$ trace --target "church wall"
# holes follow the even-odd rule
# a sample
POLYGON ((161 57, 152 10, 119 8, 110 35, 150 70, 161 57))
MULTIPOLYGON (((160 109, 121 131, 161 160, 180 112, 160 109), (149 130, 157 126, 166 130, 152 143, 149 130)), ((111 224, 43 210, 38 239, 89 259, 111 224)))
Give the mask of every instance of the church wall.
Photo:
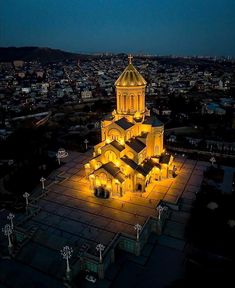
POLYGON ((144 192, 145 188, 145 178, 142 174, 138 173, 139 174, 135 174, 134 181, 134 191, 144 192))
POLYGON ((152 157, 154 154, 154 150, 155 146, 154 145, 155 137, 154 133, 150 132, 151 133, 148 133, 146 141, 147 151, 147 157, 152 157))
POLYGON ((127 157, 131 159, 137 163, 138 163, 138 153, 132 149, 128 146, 126 144, 125 149, 126 153, 124 153, 128 156, 127 157))
POLYGON ((153 131, 155 135, 154 144, 155 147, 158 147, 158 153, 156 154, 156 150, 155 148, 154 155, 160 155, 163 153, 163 126, 159 128, 158 126, 157 128, 155 127, 154 126, 153 131))
POLYGON ((144 113, 145 109, 145 90, 144 86, 140 86, 134 87, 135 86, 127 88, 128 87, 118 87, 116 88, 117 102, 117 113, 120 114, 135 114, 137 111, 141 113, 144 113))
POLYGON ((105 143, 107 142, 103 141, 94 146, 94 155, 95 153, 94 157, 100 154, 101 154, 101 148, 107 144, 105 143))
MULTIPOLYGON (((146 187, 150 182, 163 179, 169 176, 169 172, 171 164, 161 164, 161 169, 155 167, 145 176, 137 171, 141 169, 134 170, 121 159, 124 155, 133 160, 136 164, 140 165, 146 159, 155 156, 160 156, 163 152, 163 139, 164 125, 156 127, 149 124, 141 124, 150 115, 150 111, 145 106, 145 92, 146 82, 138 73, 133 66, 130 65, 119 78, 116 82, 117 109, 113 111, 112 116, 109 120, 105 120, 101 122, 101 128, 102 142, 95 146, 93 155, 95 158, 85 165, 86 174, 90 181, 91 191, 100 193, 100 189, 104 189, 115 195, 121 196, 127 191, 135 191, 144 192, 146 187), (116 165, 125 176, 125 180, 122 184, 104 168, 98 169, 104 164, 111 161, 116 165), (124 143, 134 137, 138 137, 147 147, 138 153, 124 143), (114 122, 124 117, 134 125, 128 129, 123 129, 114 122), (122 145, 126 147, 121 152, 110 143, 114 140, 118 141, 122 145), (96 187, 103 187, 98 189, 96 187)), ((155 157, 155 162, 159 164, 159 157, 155 157)), ((147 121, 145 123, 151 123, 147 121)))
POLYGON ((101 159, 103 164, 110 162, 113 162, 117 167, 119 163, 120 162, 119 159, 125 155, 125 149, 124 149, 121 151, 119 151, 116 149, 111 145, 106 145, 100 150, 102 150, 101 159))
POLYGON ((143 134, 141 133, 146 133, 151 132, 151 130, 152 126, 148 124, 139 124, 139 135, 143 134))

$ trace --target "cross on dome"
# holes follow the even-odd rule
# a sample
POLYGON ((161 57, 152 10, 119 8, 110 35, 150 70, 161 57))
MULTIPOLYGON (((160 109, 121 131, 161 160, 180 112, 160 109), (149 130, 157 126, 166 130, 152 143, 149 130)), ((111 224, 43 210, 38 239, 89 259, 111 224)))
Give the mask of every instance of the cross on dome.
POLYGON ((128 57, 129 61, 129 65, 130 64, 132 63, 132 59, 133 57, 130 53, 128 57))

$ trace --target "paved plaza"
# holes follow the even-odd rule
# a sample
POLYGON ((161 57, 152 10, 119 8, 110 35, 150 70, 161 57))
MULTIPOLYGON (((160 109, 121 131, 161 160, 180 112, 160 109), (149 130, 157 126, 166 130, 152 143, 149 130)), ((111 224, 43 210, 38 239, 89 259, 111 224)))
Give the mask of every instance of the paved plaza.
MULTIPOLYGON (((66 163, 56 171, 65 178, 61 182, 48 184, 48 195, 39 200, 38 205, 41 209, 41 212, 30 220, 34 225, 40 226, 41 230, 50 232, 51 237, 56 236, 60 236, 79 246, 85 243, 95 252, 94 248, 98 243, 102 243, 106 246, 111 242, 116 233, 120 232, 135 235, 134 225, 137 223, 143 225, 149 216, 157 217, 156 207, 161 199, 174 205, 182 195, 191 200, 194 200, 196 191, 199 191, 204 169, 210 164, 193 160, 188 160, 182 157, 175 158, 175 164, 177 168, 177 177, 152 183, 148 186, 146 193, 126 193, 123 198, 117 197, 106 199, 100 199, 95 197, 89 188, 89 183, 85 176, 83 165, 91 157, 89 153, 84 154, 72 153, 66 163)), ((27 221, 26 225, 30 224, 27 221)))
MULTIPOLYGON (((41 209, 38 213, 24 222, 23 227, 25 229, 37 228, 30 241, 19 252, 15 258, 14 262, 17 270, 22 265, 28 268, 29 278, 33 281, 38 278, 41 273, 52 279, 60 280, 64 274, 65 262, 58 251, 65 245, 70 245, 74 251, 71 263, 77 260, 82 247, 85 245, 87 250, 90 254, 98 255, 95 248, 98 243, 102 243, 107 247, 112 241, 118 232, 130 235, 135 236, 134 224, 138 223, 143 225, 150 216, 157 217, 156 205, 162 200, 170 204, 176 205, 179 198, 184 198, 190 203, 195 199, 195 195, 199 190, 203 176, 203 172, 210 163, 186 159, 185 157, 176 157, 174 163, 177 168, 177 178, 167 179, 149 184, 145 193, 126 193, 122 198, 118 197, 114 197, 110 199, 102 199, 96 198, 90 190, 88 181, 85 176, 84 165, 92 155, 89 151, 86 154, 71 152, 63 165, 52 174, 45 183, 48 193, 42 197, 38 197, 41 193, 39 186, 31 197, 31 202, 35 196, 39 200, 35 203, 41 209)), ((166 223, 165 234, 170 235, 174 232, 174 238, 179 232, 179 238, 181 238, 182 231, 176 222, 180 222, 180 219, 171 219, 166 223)))

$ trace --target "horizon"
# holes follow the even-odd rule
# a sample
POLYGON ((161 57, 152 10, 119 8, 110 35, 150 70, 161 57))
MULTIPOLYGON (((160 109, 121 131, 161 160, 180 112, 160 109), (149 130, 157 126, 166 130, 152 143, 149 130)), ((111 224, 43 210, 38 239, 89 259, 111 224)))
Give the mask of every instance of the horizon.
POLYGON ((0 49, 3 48, 7 49, 14 48, 20 49, 25 48, 34 48, 45 49, 58 50, 67 53, 82 55, 90 55, 94 56, 96 55, 107 54, 118 55, 120 54, 131 55, 134 57, 140 57, 144 56, 151 57, 163 57, 182 58, 229 58, 229 60, 231 60, 235 59, 235 56, 225 55, 187 55, 167 54, 157 54, 145 53, 144 51, 133 53, 124 52, 120 51, 121 52, 103 51, 92 52, 84 51, 71 51, 59 48, 55 48, 43 46, 0 46, 0 49))
POLYGON ((161 1, 151 0, 144 2, 140 0, 131 0, 127 1, 115 0, 76 1, 72 0, 66 3, 62 0, 53 0, 49 1, 43 0, 34 1, 26 0, 19 1, 15 0, 4 1, 0 14, 0 45, 4 47, 42 47, 62 50, 74 53, 92 54, 103 53, 122 53, 160 55, 187 57, 203 56, 208 57, 235 57, 235 20, 233 16, 235 9, 235 2, 231 0, 219 1, 221 0, 200 0, 196 1, 172 0, 161 1))

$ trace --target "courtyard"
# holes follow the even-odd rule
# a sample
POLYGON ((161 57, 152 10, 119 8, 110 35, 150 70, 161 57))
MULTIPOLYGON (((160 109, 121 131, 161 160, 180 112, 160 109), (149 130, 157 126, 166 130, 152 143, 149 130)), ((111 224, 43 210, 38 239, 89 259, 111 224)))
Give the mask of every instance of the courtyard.
MULTIPOLYGON (((115 197, 108 199, 102 199, 95 197, 89 189, 89 183, 85 176, 84 165, 91 156, 91 152, 85 153, 70 152, 63 164, 47 179, 46 184, 47 193, 43 194, 39 185, 30 198, 33 207, 39 207, 39 211, 33 216, 18 216, 16 225, 20 223, 22 228, 30 234, 32 229, 36 229, 29 241, 17 254, 14 260, 15 265, 28 267, 29 277, 24 281, 36 281, 41 273, 52 279, 60 280, 64 275, 65 263, 58 251, 65 245, 71 246, 74 252, 70 263, 75 263, 84 252, 97 256, 96 245, 101 242, 106 248, 110 246, 118 233, 135 237, 136 233, 134 225, 138 223, 143 226, 150 217, 158 217, 156 206, 161 202, 177 206, 178 200, 182 197, 191 203, 195 200, 195 195, 199 190, 203 176, 203 172, 210 163, 206 162, 191 160, 176 155, 174 163, 177 168, 177 177, 149 184, 145 193, 127 193, 122 197, 115 197)), ((169 235, 174 234, 181 238, 183 230, 172 222, 167 220, 165 232, 169 235)))
POLYGON ((175 163, 177 170, 177 178, 167 179, 149 184, 145 193, 127 193, 122 197, 115 197, 108 199, 102 199, 95 197, 89 189, 89 183, 85 176, 83 165, 91 155, 88 153, 79 155, 72 153, 64 165, 59 168, 57 172, 63 177, 63 180, 57 183, 52 182, 47 186, 48 192, 47 196, 40 198, 37 204, 41 209, 40 213, 29 220, 25 225, 33 224, 48 232, 51 238, 54 235, 69 239, 69 241, 79 246, 85 243, 89 246, 89 249, 95 253, 95 247, 99 242, 107 246, 112 241, 116 233, 120 232, 135 236, 134 224, 138 223, 143 226, 150 216, 157 217, 156 207, 162 199, 166 203, 175 205, 182 195, 186 198, 193 201, 195 197, 195 193, 199 191, 201 182, 203 177, 203 172, 209 163, 186 159, 183 157, 175 157, 175 163))

